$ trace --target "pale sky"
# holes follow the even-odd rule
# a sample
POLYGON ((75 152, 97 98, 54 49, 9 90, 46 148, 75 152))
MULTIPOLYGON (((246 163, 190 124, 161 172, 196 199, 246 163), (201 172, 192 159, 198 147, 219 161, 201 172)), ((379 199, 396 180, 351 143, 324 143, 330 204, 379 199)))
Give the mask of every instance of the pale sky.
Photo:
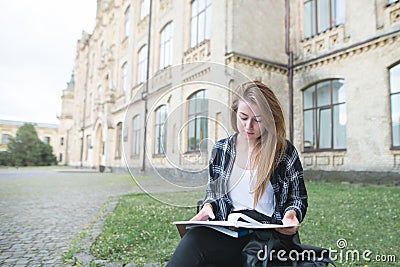
POLYGON ((7 120, 14 120, 27 122, 58 123, 57 115, 60 115, 62 90, 66 88, 67 83, 70 79, 74 64, 77 39, 81 38, 82 30, 92 33, 95 25, 96 7, 96 0, 28 0, 12 1, 0 0, 0 119, 7 120))

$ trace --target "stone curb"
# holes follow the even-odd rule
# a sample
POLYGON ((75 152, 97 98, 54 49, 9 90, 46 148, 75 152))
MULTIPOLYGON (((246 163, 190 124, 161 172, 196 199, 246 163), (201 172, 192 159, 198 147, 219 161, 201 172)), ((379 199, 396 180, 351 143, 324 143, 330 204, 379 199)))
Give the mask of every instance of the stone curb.
MULTIPOLYGON (((94 241, 101 233, 103 229, 105 222, 106 218, 113 213, 119 201, 119 197, 111 197, 110 200, 105 203, 103 208, 98 217, 93 224, 88 230, 88 234, 84 240, 82 240, 83 244, 79 253, 74 254, 74 259, 75 265, 79 264, 83 266, 93 266, 93 264, 97 267, 140 267, 133 263, 129 263, 125 264, 117 262, 109 262, 106 260, 101 260, 97 259, 92 255, 90 253, 90 249, 94 241)), ((167 263, 153 262, 155 263, 147 263, 142 267, 165 267, 167 263)))

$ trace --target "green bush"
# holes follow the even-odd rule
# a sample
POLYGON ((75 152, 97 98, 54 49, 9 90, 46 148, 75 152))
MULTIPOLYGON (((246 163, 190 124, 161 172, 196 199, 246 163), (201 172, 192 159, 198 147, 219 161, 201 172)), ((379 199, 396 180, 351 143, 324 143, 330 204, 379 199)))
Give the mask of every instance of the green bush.
POLYGON ((55 164, 57 163, 56 158, 53 154, 52 147, 48 144, 46 144, 39 139, 36 130, 32 124, 26 123, 18 129, 17 133, 15 138, 11 137, 6 156, 4 158, 4 165, 19 166, 43 166, 55 164))

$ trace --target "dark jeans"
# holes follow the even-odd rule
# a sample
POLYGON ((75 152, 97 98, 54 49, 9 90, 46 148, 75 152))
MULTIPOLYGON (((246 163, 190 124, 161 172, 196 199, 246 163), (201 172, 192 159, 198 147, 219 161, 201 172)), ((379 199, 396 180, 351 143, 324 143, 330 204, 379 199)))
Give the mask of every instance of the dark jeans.
POLYGON ((242 250, 249 240, 251 235, 244 236, 240 238, 234 238, 221 233, 206 227, 197 227, 199 228, 194 228, 187 232, 185 236, 181 240, 170 260, 167 267, 204 267, 208 266, 219 267, 243 267, 242 256, 242 250))

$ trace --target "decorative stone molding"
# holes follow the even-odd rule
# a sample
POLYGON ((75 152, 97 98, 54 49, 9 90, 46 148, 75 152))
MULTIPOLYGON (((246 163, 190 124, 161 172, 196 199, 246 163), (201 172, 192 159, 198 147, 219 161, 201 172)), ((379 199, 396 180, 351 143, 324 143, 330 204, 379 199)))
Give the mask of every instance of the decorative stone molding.
POLYGON ((302 46, 301 52, 302 50, 301 58, 306 59, 310 58, 314 56, 336 48, 343 44, 343 40, 345 39, 344 32, 344 28, 343 24, 338 26, 330 29, 312 37, 301 41, 299 46, 302 46))
POLYGON ((161 0, 159 1, 160 9, 163 12, 171 8, 172 6, 172 0, 161 0))
POLYGON ((209 72, 211 71, 210 67, 207 68, 195 73, 196 74, 191 75, 183 80, 184 83, 189 82, 193 80, 197 80, 199 77, 203 76, 209 72))
POLYGON ((345 161, 345 152, 339 152, 333 151, 331 152, 323 152, 307 153, 303 155, 303 161, 304 167, 310 169, 314 169, 315 167, 328 168, 339 168, 343 166, 345 161))
POLYGON ((147 32, 148 26, 148 22, 149 16, 146 16, 145 18, 139 21, 137 26, 138 34, 139 35, 144 34, 142 33, 147 32))
POLYGON ((400 22, 400 7, 390 12, 390 20, 391 24, 396 24, 394 23, 400 22))
POLYGON ((394 167, 395 169, 399 169, 400 171, 400 154, 395 154, 393 155, 394 159, 394 167))
POLYGON ((186 51, 183 56, 183 62, 186 63, 191 63, 201 61, 205 61, 209 58, 211 53, 210 48, 210 42, 209 40, 205 40, 205 41, 201 43, 197 46, 186 51))
MULTIPOLYGON (((400 38, 400 32, 396 30, 396 32, 388 34, 383 35, 377 38, 373 38, 364 42, 362 42, 331 52, 309 60, 300 60, 294 64, 294 74, 307 70, 322 66, 327 64, 345 59, 352 56, 361 54, 377 48, 381 48, 388 45, 394 44, 395 42, 399 42, 400 38)), ((308 44, 308 46, 312 46, 312 44, 308 44)))
POLYGON ((288 70, 287 66, 279 63, 265 61, 265 60, 255 58, 248 56, 235 53, 231 53, 227 55, 226 54, 225 63, 227 65, 231 63, 235 63, 242 64, 250 66, 254 68, 258 68, 268 72, 274 72, 285 75, 287 74, 288 70))
POLYGON ((165 68, 167 69, 160 70, 155 74, 152 80, 152 89, 156 91, 157 90, 166 86, 167 85, 171 82, 172 74, 172 68, 170 67, 165 68))

